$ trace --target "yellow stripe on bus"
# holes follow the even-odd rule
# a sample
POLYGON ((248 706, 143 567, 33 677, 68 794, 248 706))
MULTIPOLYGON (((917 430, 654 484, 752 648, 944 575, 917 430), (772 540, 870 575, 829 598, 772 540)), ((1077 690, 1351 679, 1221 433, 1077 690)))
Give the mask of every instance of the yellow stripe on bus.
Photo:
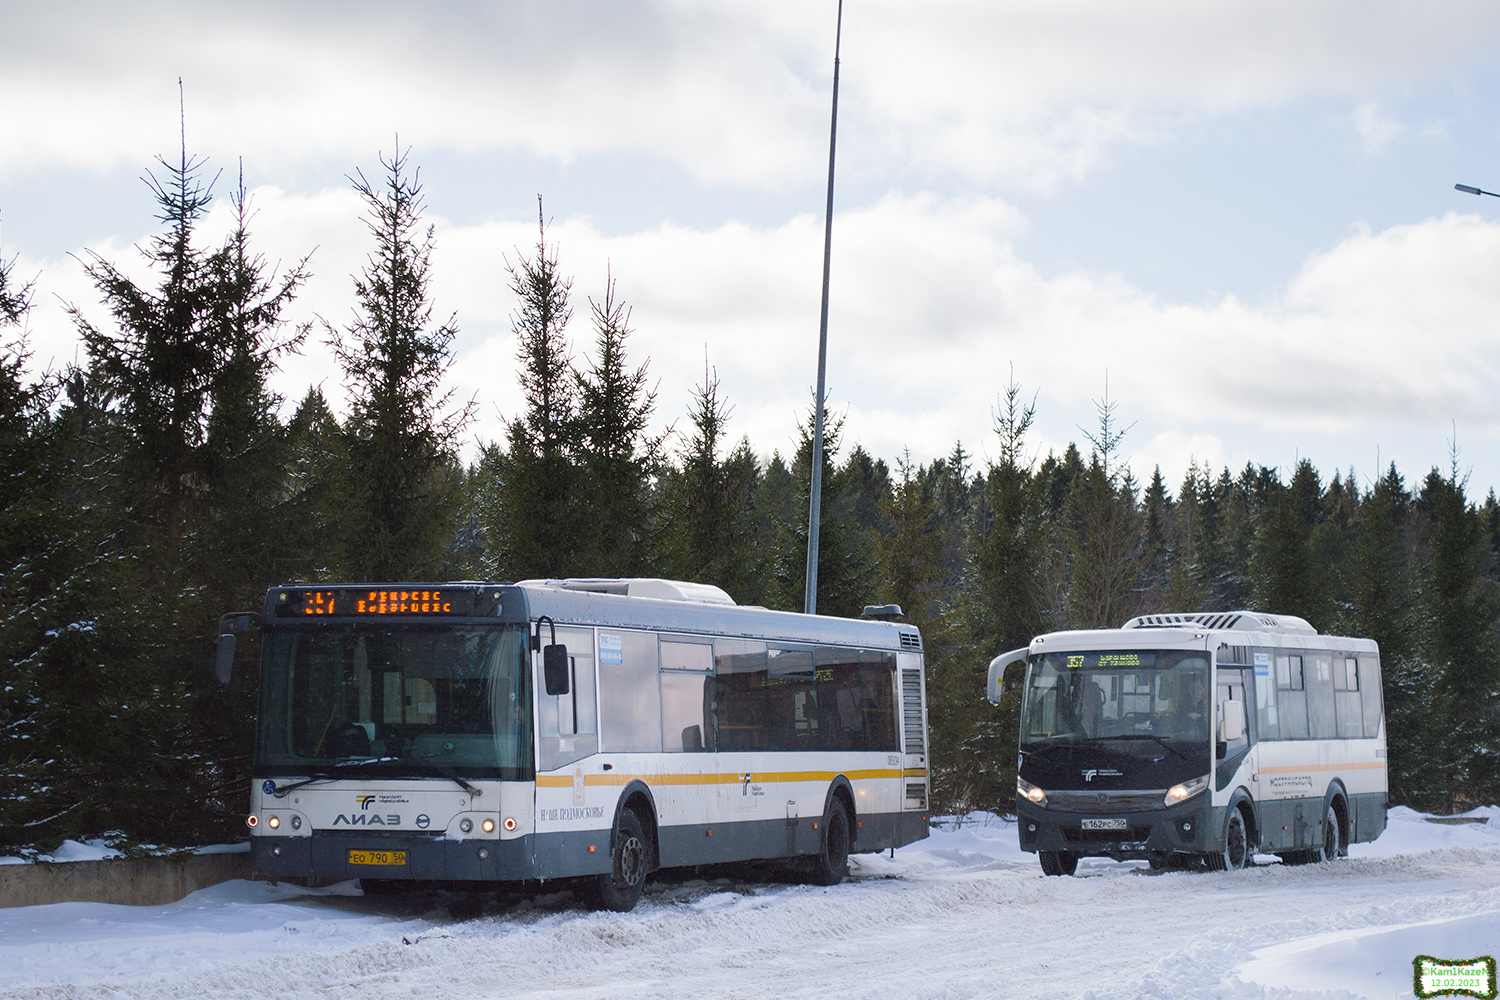
MULTIPOLYGON (((629 774, 623 773, 591 773, 584 776, 584 784, 588 786, 619 786, 638 779, 657 786, 676 785, 696 785, 739 784, 748 772, 753 783, 786 783, 816 781, 831 781, 841 773, 853 781, 873 779, 911 777, 926 777, 926 769, 872 769, 854 771, 742 772, 629 774)), ((572 786, 575 778, 570 775, 538 775, 535 782, 537 787, 563 788, 572 786)))
POLYGON ((1262 767, 1257 770, 1259 774, 1287 774, 1329 771, 1360 770, 1369 769, 1385 769, 1386 765, 1383 761, 1358 763, 1315 765, 1270 767, 1262 767))

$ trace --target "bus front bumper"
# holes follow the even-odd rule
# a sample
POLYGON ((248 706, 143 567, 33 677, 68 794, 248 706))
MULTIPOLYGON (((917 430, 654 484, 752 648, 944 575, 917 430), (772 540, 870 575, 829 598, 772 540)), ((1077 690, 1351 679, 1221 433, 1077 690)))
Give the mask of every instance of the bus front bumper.
POLYGON ((1028 852, 1066 852, 1082 856, 1110 857, 1115 860, 1145 859, 1154 854, 1205 853, 1216 849, 1210 801, 1208 795, 1200 795, 1174 806, 1142 811, 1085 813, 1039 807, 1018 795, 1016 810, 1021 850, 1028 852), (1119 825, 1123 819, 1123 828, 1101 829, 1097 827, 1119 825))
POLYGON ((534 877, 533 851, 530 836, 509 840, 454 840, 431 836, 417 836, 316 833, 309 837, 251 836, 252 863, 255 876, 272 879, 281 878, 500 881, 519 881, 534 877), (404 864, 352 864, 351 852, 378 853, 389 858, 404 853, 404 864))

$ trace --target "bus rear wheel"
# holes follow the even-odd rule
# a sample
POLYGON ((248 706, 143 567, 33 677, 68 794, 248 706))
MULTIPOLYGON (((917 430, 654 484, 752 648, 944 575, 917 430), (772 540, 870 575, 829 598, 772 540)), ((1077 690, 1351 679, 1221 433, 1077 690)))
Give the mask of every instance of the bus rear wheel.
POLYGON ((1061 851, 1040 851, 1038 856, 1043 871, 1046 876, 1071 876, 1075 873, 1079 859, 1077 853, 1061 851))
POLYGON ((611 871, 594 877, 593 898, 598 908, 618 912, 627 912, 633 909, 641 897, 647 873, 647 849, 641 822, 633 810, 625 809, 621 814, 614 833, 611 855, 611 871))
POLYGON ((1340 826, 1337 810, 1330 803, 1324 820, 1322 846, 1311 850, 1309 860, 1313 863, 1318 863, 1335 860, 1348 852, 1340 826))
POLYGON ((824 834, 818 854, 814 856, 810 881, 815 885, 830 886, 840 883, 847 875, 849 850, 849 826, 847 812, 842 801, 835 797, 824 823, 824 834))

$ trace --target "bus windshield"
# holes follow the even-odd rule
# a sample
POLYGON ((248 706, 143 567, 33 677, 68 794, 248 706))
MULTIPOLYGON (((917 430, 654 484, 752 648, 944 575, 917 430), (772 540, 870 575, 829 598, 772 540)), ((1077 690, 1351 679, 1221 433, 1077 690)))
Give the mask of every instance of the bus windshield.
POLYGON ((359 625, 269 630, 263 641, 257 768, 267 774, 296 774, 341 767, 384 776, 440 774, 519 780, 530 777, 532 759, 526 630, 515 626, 373 626, 359 625))
POLYGON ((1201 651, 1104 650, 1076 652, 1051 652, 1032 657, 1028 668, 1021 735, 1022 744, 1103 740, 1182 741, 1207 742, 1211 715, 1208 655, 1201 651))

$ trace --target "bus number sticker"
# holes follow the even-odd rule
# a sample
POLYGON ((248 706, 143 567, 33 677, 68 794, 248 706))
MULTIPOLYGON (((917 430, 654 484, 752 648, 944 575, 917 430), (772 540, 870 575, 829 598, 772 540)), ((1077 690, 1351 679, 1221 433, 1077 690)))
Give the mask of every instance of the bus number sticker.
POLYGON ((599 636, 599 663, 604 664, 623 664, 622 640, 620 635, 601 632, 599 636))
POLYGON ((1257 677, 1269 678, 1271 674, 1270 654, 1266 653, 1254 653, 1254 661, 1255 673, 1257 677))

